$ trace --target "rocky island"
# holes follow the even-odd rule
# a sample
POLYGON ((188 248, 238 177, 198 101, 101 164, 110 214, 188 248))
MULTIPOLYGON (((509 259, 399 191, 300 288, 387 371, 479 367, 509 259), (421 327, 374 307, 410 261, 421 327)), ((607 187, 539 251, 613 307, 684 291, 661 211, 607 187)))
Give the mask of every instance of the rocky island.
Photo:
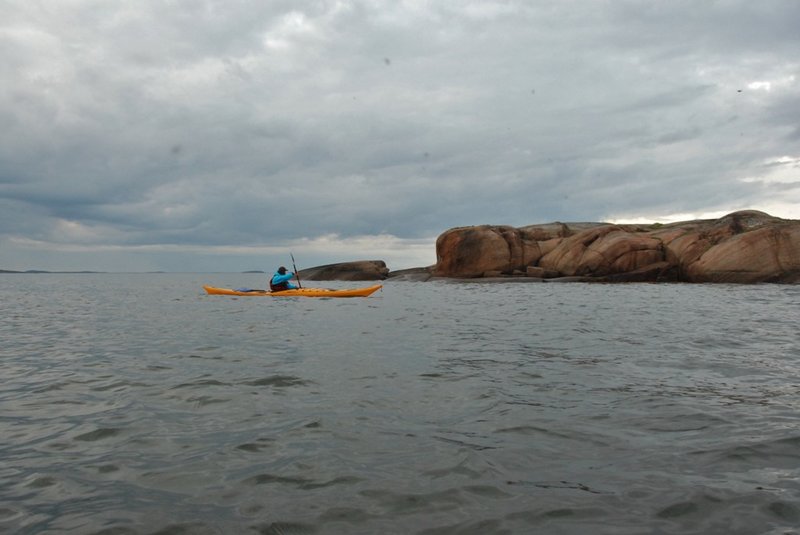
POLYGON ((437 263, 431 272, 434 276, 469 278, 512 276, 552 279, 568 277, 589 281, 615 282, 638 281, 713 282, 736 283, 773 282, 800 283, 800 221, 780 219, 759 211, 738 211, 715 220, 696 220, 669 224, 621 225, 602 223, 554 223, 517 228, 505 226, 481 226, 450 229, 436 239, 437 263))
POLYGON ((317 274, 341 280, 373 280, 398 276, 409 280, 426 280, 430 278, 469 279, 475 280, 637 282, 800 283, 800 220, 781 219, 759 211, 747 210, 732 213, 718 219, 689 221, 667 224, 549 223, 521 227, 486 225, 452 228, 441 234, 436 241, 437 263, 430 267, 391 272, 381 260, 344 263, 306 270, 308 279, 314 280, 317 274))
POLYGON ((347 262, 320 266, 299 270, 299 275, 300 279, 324 281, 329 280, 358 281, 363 280, 383 280, 389 277, 390 272, 384 261, 380 260, 360 260, 362 261, 347 262))

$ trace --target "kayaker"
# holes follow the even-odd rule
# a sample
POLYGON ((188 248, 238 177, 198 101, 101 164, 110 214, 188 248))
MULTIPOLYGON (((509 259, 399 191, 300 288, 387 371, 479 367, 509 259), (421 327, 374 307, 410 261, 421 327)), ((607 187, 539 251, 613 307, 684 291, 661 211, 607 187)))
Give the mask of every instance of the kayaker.
POLYGON ((281 291, 289 289, 295 289, 298 287, 287 281, 289 281, 295 274, 289 271, 282 265, 273 276, 270 281, 270 287, 271 291, 281 291))

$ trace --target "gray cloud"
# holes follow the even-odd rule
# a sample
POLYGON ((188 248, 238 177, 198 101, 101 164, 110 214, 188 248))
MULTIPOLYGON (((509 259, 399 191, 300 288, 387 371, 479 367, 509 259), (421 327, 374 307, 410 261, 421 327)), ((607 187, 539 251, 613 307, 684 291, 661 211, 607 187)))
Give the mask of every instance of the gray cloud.
POLYGON ((796 158, 800 104, 797 20, 800 6, 793 1, 745 2, 506 2, 486 1, 423 4, 384 2, 142 2, 126 5, 79 2, 45 5, 19 1, 0 6, 0 188, 0 268, 27 268, 22 262, 38 261, 55 270, 76 260, 64 256, 71 246, 96 251, 91 262, 133 266, 192 265, 237 269, 224 247, 241 246, 238 263, 270 262, 291 247, 324 262, 398 253, 395 268, 432 261, 434 236, 453 226, 486 223, 525 225, 540 222, 710 213, 752 207, 791 211, 774 214, 793 218, 800 194, 783 173, 778 186, 766 162, 785 156, 796 158), (385 234, 397 238, 388 251, 364 244, 385 234), (361 250, 334 249, 326 235, 361 250), (419 256, 419 240, 430 241, 430 254, 419 256))

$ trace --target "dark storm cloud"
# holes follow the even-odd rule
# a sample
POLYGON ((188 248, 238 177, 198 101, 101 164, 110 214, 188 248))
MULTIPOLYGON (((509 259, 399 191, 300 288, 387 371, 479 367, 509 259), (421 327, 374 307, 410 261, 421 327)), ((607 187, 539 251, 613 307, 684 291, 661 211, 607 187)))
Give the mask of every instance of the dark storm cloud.
POLYGON ((148 247, 157 249, 242 247, 242 255, 288 247, 351 247, 349 258, 370 256, 369 237, 393 236, 396 250, 428 241, 451 226, 485 223, 521 225, 556 220, 591 220, 697 214, 747 208, 784 210, 792 218, 800 193, 788 185, 795 169, 764 164, 783 157, 796 158, 800 104, 797 57, 800 4, 788 1, 750 2, 309 2, 33 3, 13 0, 0 7, 0 121, 1 264, 11 264, 17 254, 70 248, 148 247))

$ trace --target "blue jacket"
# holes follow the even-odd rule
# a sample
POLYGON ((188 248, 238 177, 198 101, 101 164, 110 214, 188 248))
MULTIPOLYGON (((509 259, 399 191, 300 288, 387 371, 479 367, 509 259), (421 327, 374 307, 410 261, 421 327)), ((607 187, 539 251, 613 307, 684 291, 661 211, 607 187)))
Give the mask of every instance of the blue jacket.
POLYGON ((288 282, 293 276, 294 278, 294 273, 287 271, 284 275, 277 272, 273 275, 270 282, 271 288, 273 285, 278 286, 286 282, 286 287, 289 289, 294 289, 298 287, 288 282))

